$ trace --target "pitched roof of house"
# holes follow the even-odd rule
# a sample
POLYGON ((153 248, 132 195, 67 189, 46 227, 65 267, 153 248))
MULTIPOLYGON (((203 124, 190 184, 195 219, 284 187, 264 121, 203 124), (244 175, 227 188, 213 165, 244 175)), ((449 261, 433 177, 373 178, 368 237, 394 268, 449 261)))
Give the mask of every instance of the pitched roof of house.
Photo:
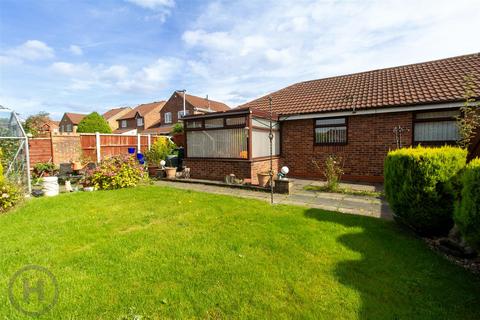
MULTIPOLYGON (((214 112, 223 111, 227 111, 231 109, 229 106, 221 102, 208 99, 188 94, 186 94, 185 97, 186 101, 187 101, 193 106, 197 108, 199 108, 207 110, 211 110, 214 112)), ((176 92, 180 94, 180 95, 183 99, 183 92, 176 92)))
POLYGON ((467 55, 408 65, 308 81, 297 83, 237 107, 238 108, 252 108, 265 111, 269 110, 269 96, 272 96, 272 110, 281 115, 348 110, 357 109, 365 109, 381 107, 390 107, 463 101, 465 92, 466 76, 470 76, 475 85, 475 96, 480 97, 480 53, 467 55))
POLYGON ((65 116, 70 119, 70 120, 74 125, 78 125, 85 116, 87 116, 86 114, 70 113, 65 113, 64 117, 65 116))
POLYGON ((173 130, 173 126, 159 126, 157 127, 150 127, 142 131, 142 134, 168 134, 173 130))
POLYGON ((108 120, 109 119, 113 117, 119 113, 127 109, 132 109, 129 107, 121 107, 117 108, 113 108, 109 110, 103 114, 103 117, 108 120))
POLYGON ((158 101, 160 102, 155 102, 143 104, 139 105, 129 112, 123 116, 116 120, 120 120, 131 119, 135 117, 137 113, 142 117, 143 117, 151 112, 160 112, 160 111, 163 107, 165 105, 166 101, 158 101))

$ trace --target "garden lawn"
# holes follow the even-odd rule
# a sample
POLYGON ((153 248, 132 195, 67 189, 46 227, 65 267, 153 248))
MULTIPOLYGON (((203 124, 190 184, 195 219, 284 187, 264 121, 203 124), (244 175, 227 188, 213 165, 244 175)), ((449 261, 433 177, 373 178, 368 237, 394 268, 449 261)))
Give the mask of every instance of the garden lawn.
POLYGON ((46 267, 55 275, 59 286, 58 304, 39 319, 133 319, 137 315, 147 319, 182 318, 201 318, 396 319, 478 319, 480 315, 480 279, 452 264, 427 248, 426 244, 390 221, 291 206, 275 206, 259 201, 152 186, 121 190, 67 194, 52 198, 31 199, 16 210, 0 217, 0 314, 7 319, 26 319, 10 304, 7 294, 8 279, 21 267, 32 264, 46 267))

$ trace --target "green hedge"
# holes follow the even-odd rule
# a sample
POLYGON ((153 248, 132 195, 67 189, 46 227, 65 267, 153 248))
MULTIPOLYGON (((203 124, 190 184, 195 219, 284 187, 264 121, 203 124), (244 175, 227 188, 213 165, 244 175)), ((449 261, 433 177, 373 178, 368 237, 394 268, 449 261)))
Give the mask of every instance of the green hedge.
POLYGON ((386 158, 384 174, 385 178, 385 194, 396 220, 408 225, 417 232, 424 235, 436 235, 447 234, 453 225, 453 216, 455 197, 454 183, 460 171, 465 167, 467 151, 460 148, 446 146, 439 148, 428 148, 419 146, 414 148, 404 148, 389 152, 386 158))
POLYGON ((464 238, 470 245, 480 251, 480 159, 476 158, 467 165, 462 177, 462 183, 463 187, 461 193, 461 199, 457 204, 454 215, 455 222, 464 238))

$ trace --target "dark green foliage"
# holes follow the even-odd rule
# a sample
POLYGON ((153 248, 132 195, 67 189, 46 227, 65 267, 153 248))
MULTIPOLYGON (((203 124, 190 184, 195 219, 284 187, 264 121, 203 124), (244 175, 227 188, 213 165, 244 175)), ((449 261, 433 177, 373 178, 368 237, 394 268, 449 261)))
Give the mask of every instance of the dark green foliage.
POLYGON ((174 124, 172 129, 172 133, 175 134, 183 133, 184 131, 184 129, 183 124, 179 123, 175 123, 177 124, 174 124))
POLYGON ((446 146, 439 148, 427 148, 419 146, 415 148, 405 148, 389 152, 385 161, 385 194, 390 206, 394 212, 396 220, 409 226, 419 233, 425 235, 439 235, 448 233, 453 225, 453 216, 455 194, 454 185, 455 179, 466 163, 467 151, 460 148, 446 146))
POLYGON ((102 133, 111 133, 112 131, 108 123, 101 115, 96 112, 92 112, 92 113, 84 117, 81 121, 78 126, 77 133, 93 133, 97 132, 102 133))
POLYGON ((455 208, 454 219, 461 233, 467 242, 478 250, 480 250, 480 158, 476 158, 468 164, 463 174, 461 179, 463 186, 461 193, 461 199, 455 208))

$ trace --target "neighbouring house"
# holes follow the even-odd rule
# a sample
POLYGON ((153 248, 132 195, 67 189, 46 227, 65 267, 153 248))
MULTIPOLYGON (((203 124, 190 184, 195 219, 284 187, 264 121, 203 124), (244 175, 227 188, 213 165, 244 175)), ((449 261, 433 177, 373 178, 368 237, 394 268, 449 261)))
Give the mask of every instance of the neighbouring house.
POLYGON ((65 113, 62 118, 59 124, 59 129, 61 133, 76 133, 77 131, 78 125, 82 119, 86 116, 86 114, 70 113, 65 113))
POLYGON ((323 178, 324 164, 327 156, 335 155, 341 159, 344 172, 343 180, 377 182, 383 181, 383 163, 388 150, 420 144, 434 146, 456 143, 459 136, 455 118, 460 115, 459 108, 465 100, 465 89, 468 77, 473 81, 475 98, 480 97, 480 53, 456 57, 297 83, 242 105, 228 112, 188 116, 184 118, 186 137, 186 164, 193 178, 220 180, 232 173, 239 177, 257 183, 257 172, 269 170, 269 162, 264 160, 270 155, 268 132, 270 106, 268 101, 271 96, 274 125, 273 165, 276 173, 281 166, 288 166, 290 170, 289 176, 303 178, 323 178))
POLYGON ((39 120, 37 131, 38 136, 47 136, 53 133, 54 134, 59 132, 59 121, 55 121, 49 118, 50 117, 46 117, 44 118, 39 120))
POLYGON ((185 115, 205 114, 210 113, 230 110, 230 108, 224 103, 208 99, 208 96, 203 98, 185 93, 181 91, 175 91, 167 101, 161 110, 159 119, 155 124, 146 130, 147 133, 163 134, 166 135, 170 133, 174 124, 180 122, 184 115, 184 96, 185 98, 185 115))
POLYGON ((115 130, 114 133, 121 134, 135 134, 144 133, 145 130, 150 127, 156 123, 158 123, 161 109, 165 106, 165 101, 158 101, 160 102, 155 102, 144 104, 139 105, 124 115, 120 117, 116 120, 118 123, 118 129, 115 130))
POLYGON ((117 108, 113 108, 109 110, 103 114, 104 119, 108 122, 109 125, 112 130, 112 132, 119 128, 119 124, 117 120, 121 117, 125 115, 132 110, 130 107, 121 107, 117 108))

